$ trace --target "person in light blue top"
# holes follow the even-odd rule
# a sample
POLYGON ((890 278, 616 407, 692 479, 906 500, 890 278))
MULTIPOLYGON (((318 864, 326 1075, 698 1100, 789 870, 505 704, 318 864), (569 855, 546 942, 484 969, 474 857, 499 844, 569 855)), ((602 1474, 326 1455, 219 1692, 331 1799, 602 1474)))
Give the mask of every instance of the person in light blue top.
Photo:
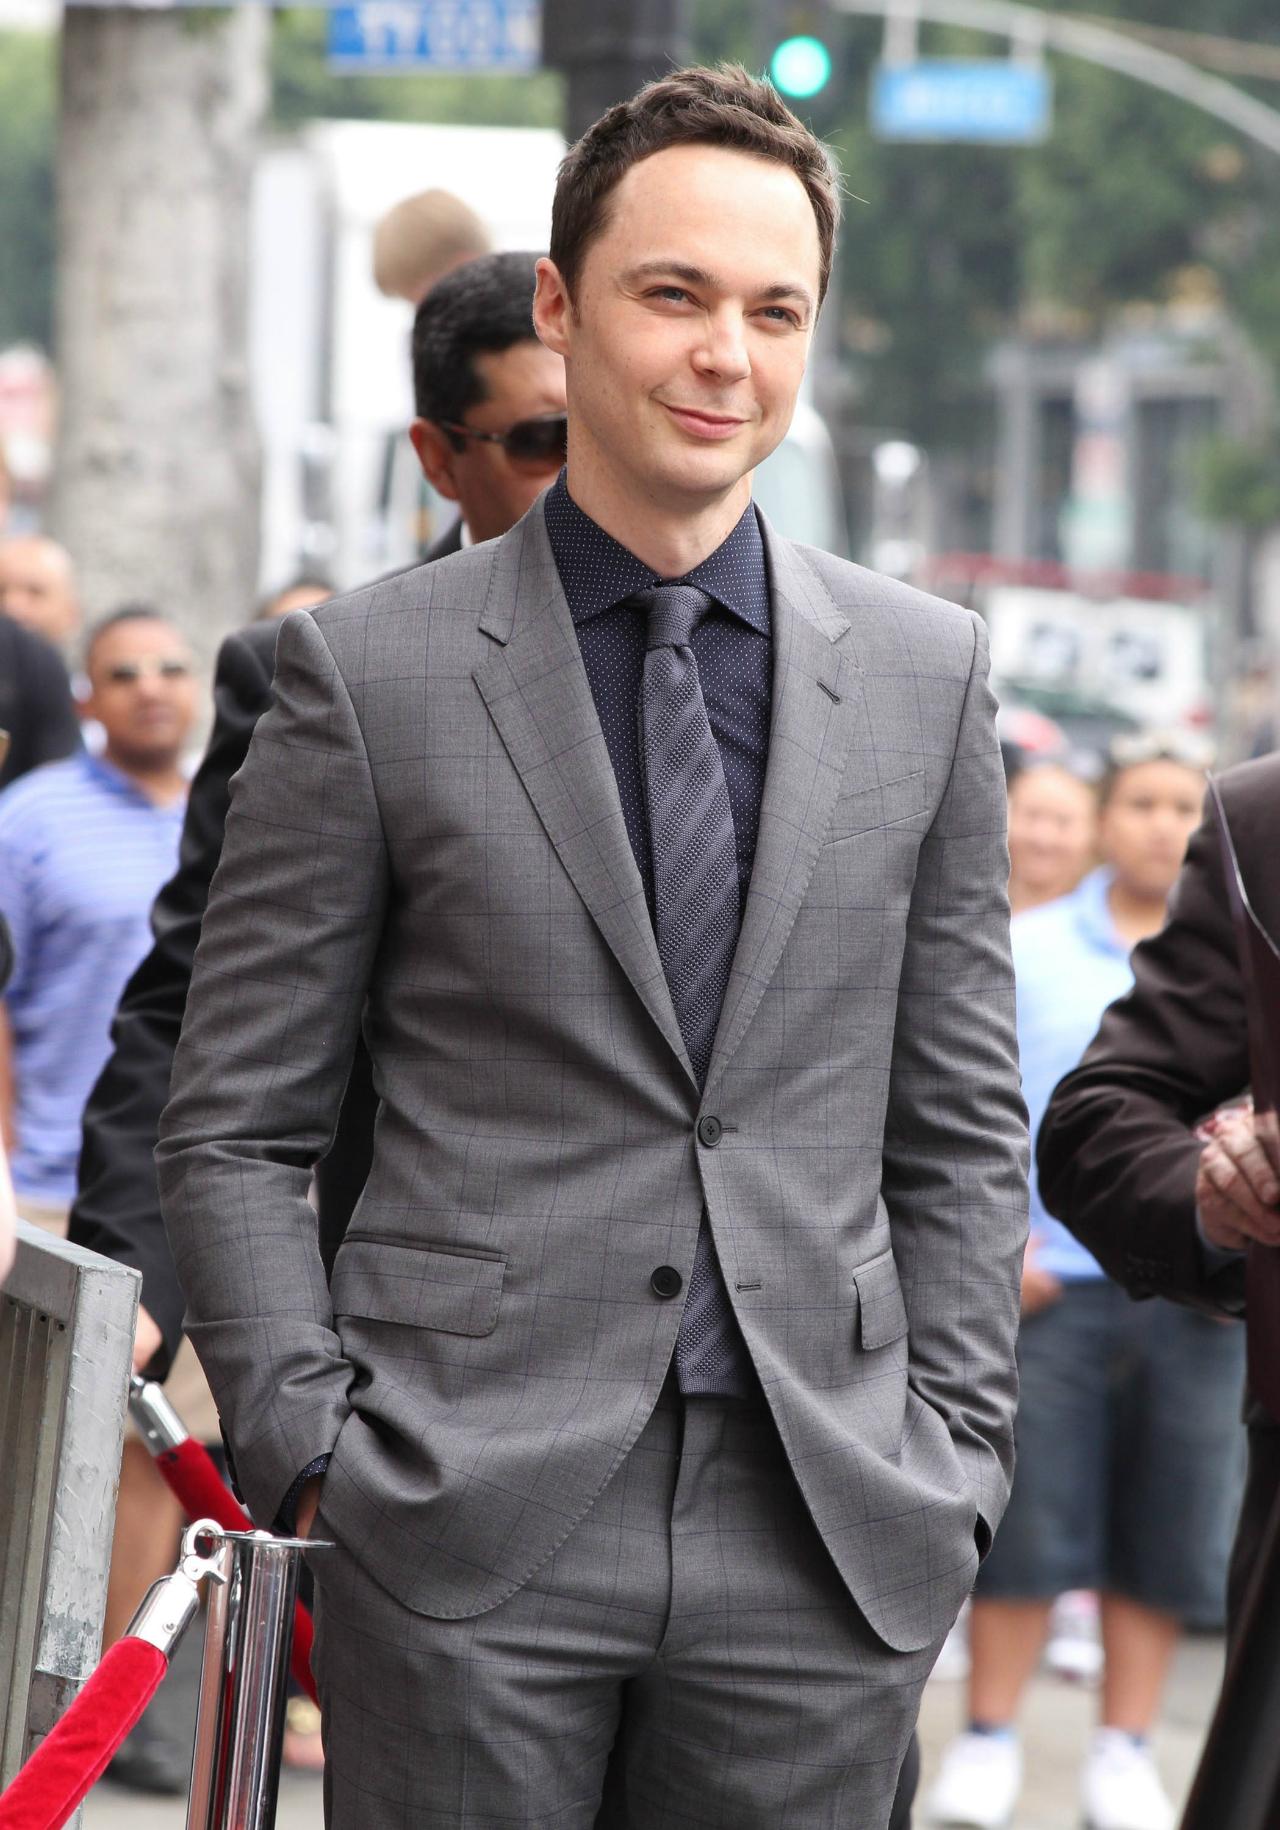
MULTIPOLYGON (((1105 1660, 1098 1727, 1081 1775, 1083 1817, 1090 1830, 1172 1830, 1173 1814, 1147 1744, 1183 1624, 1219 1622, 1243 1462, 1239 1408, 1244 1366, 1242 1329, 1161 1301, 1134 1305, 1079 1242, 1045 1211, 1033 1179, 1019 1356, 1021 1396, 1016 1426, 1017 1472, 1009 1512, 977 1580, 970 1627, 969 1728, 949 1748, 929 1803, 931 1822, 991 1830, 1010 1821, 1022 1779, 1015 1724, 1023 1691, 1039 1660, 1056 1597, 1074 1589, 1098 1590, 1105 1660)), ((1158 930, 1188 839, 1199 821, 1204 777, 1181 740, 1127 740, 1102 787, 1098 831, 1100 865, 1066 896, 1016 916, 1012 929, 1023 1087, 1034 1136, 1057 1082, 1076 1065, 1108 1005, 1131 988, 1130 952, 1138 940, 1158 930)))
POLYGON ((0 1040, 0 1118, 14 1145, 11 1167, 20 1212, 58 1231, 74 1192, 83 1106, 109 1052, 110 1023, 123 985, 150 945, 148 916, 154 896, 176 867, 187 785, 180 763, 197 707, 190 651, 176 627, 154 610, 132 605, 104 620, 92 633, 85 656, 90 695, 84 710, 104 729, 106 747, 97 758, 84 752, 33 771, 0 794, 0 909, 13 935, 14 971, 5 994, 0 1040))
MULTIPOLYGON (((1016 917, 1011 926, 1017 992, 1018 1028, 1023 1088, 1033 1136, 1037 1130, 1057 1080, 1077 1063, 1094 1034, 1102 1011, 1131 987, 1130 945, 1117 927, 1109 902, 1115 879, 1114 868, 1105 865, 1091 872, 1071 894, 1016 917)), ((1061 1283, 1104 1276, 1096 1260, 1042 1204, 1032 1170, 1030 1214, 1033 1265, 1061 1283)))

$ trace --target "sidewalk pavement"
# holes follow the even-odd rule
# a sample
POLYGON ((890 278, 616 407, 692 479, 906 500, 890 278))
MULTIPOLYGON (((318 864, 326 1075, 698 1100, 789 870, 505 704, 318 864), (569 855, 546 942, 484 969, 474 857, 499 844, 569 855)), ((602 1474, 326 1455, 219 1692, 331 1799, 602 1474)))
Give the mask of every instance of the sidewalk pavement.
MULTIPOLYGON (((1033 1683, 1023 1727, 1027 1780, 1013 1830, 1079 1830, 1078 1769, 1092 1724, 1095 1693, 1087 1688, 1042 1676, 1033 1683)), ((1187 1640, 1180 1650, 1156 1741, 1158 1761, 1166 1783, 1179 1807, 1189 1788, 1221 1676, 1222 1648, 1219 1639, 1198 1637, 1187 1640)), ((154 1800, 101 1783, 85 1804, 84 1830, 185 1830, 185 1805, 182 1801, 154 1800)), ((964 1690, 963 1684, 935 1682, 927 1689, 920 1722, 924 1764, 921 1799, 935 1772, 942 1748, 961 1724, 964 1690)), ((317 1777, 287 1773, 282 1784, 276 1830, 322 1830, 321 1787, 317 1777)), ((916 1810, 916 1830, 924 1830, 922 1811, 916 1810)))

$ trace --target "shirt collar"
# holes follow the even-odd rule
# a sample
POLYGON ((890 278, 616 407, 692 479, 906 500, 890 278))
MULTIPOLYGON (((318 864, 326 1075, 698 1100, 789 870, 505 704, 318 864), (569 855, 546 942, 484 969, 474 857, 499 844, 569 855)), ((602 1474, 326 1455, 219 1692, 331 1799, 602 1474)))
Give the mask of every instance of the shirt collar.
POLYGON ((605 531, 572 500, 563 471, 543 500, 548 536, 573 621, 578 626, 634 593, 668 581, 695 585, 751 627, 767 635, 770 627, 767 573, 763 541, 754 504, 749 503, 738 523, 719 547, 680 580, 665 580, 605 531))

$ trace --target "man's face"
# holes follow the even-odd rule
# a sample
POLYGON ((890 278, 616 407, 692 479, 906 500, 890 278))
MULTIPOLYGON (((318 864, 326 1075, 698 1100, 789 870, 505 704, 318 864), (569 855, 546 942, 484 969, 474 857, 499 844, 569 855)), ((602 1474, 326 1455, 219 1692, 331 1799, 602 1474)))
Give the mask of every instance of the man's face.
POLYGON ((1118 883, 1136 895, 1155 899, 1168 897, 1180 869, 1189 839, 1199 823, 1204 792, 1204 776, 1200 771, 1176 761, 1161 759, 1124 768, 1116 777, 1100 816, 1099 835, 1101 853, 1114 870, 1118 883))
MULTIPOLYGON (((558 473, 561 459, 555 452, 539 463, 515 458, 500 444, 483 438, 464 438, 459 451, 445 430, 419 418, 411 426, 411 436, 425 475, 445 498, 456 501, 473 540, 480 541, 504 534, 523 516, 558 473)), ((565 363, 531 336, 500 352, 482 353, 473 359, 484 397, 466 411, 462 422, 469 431, 505 434, 520 422, 565 414, 565 363)))
POLYGON ((71 564, 67 553, 53 541, 39 536, 15 538, 0 545, 0 610, 57 646, 66 642, 78 631, 80 617, 71 564))
POLYGON ((541 261, 534 316, 541 337, 565 356, 570 406, 570 475, 579 465, 603 470, 631 496, 681 514, 724 500, 781 441, 791 421, 818 310, 820 247, 813 207, 797 175, 776 162, 709 145, 669 147, 632 167, 607 198, 605 227, 587 250, 571 303, 553 262, 541 261))
POLYGON ((83 710, 104 727, 107 756, 124 768, 159 771, 175 765, 193 725, 197 708, 197 692, 190 650, 176 629, 161 620, 140 619, 121 622, 107 629, 94 644, 85 666, 91 689, 83 710))
POLYGON ((1092 859, 1096 822, 1096 800, 1091 787, 1065 770, 1051 765, 1025 769, 1014 779, 1009 792, 1008 840, 1013 873, 1028 890, 1057 894, 1073 887, 1085 873, 1092 859))

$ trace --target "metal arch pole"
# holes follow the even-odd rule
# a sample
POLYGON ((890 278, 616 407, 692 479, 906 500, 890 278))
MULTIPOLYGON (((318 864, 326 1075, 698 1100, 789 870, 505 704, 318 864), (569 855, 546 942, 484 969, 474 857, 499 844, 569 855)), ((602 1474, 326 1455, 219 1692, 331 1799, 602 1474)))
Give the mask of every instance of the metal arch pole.
MULTIPOLYGON (((1181 58, 1103 26, 1018 4, 1013 0, 910 0, 910 11, 923 21, 964 27, 1019 42, 1040 40, 1046 47, 1107 68, 1172 95, 1226 123, 1272 152, 1280 155, 1280 112, 1218 77, 1209 76, 1181 58)), ((893 18, 904 10, 900 0, 828 0, 833 10, 849 14, 893 18)))

